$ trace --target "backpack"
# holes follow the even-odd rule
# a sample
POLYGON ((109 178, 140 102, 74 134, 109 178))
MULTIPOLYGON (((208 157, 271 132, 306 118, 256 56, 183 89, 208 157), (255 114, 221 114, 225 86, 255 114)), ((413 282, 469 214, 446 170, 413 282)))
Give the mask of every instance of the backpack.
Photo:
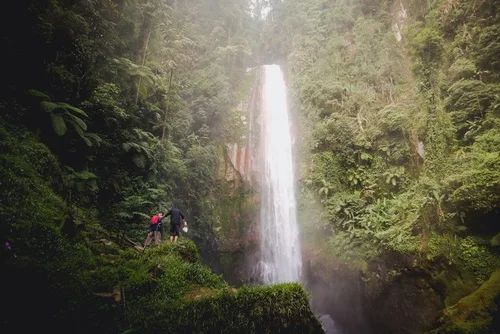
POLYGON ((158 215, 153 215, 155 216, 152 216, 150 220, 150 224, 158 224, 159 219, 158 215))

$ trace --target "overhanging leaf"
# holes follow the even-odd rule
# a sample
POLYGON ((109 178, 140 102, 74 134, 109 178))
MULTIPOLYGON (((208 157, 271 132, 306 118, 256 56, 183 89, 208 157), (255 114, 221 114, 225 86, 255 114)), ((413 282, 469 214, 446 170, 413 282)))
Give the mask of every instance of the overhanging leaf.
POLYGON ((40 104, 41 108, 46 112, 52 113, 57 107, 57 104, 56 104, 52 102, 46 101, 42 101, 40 104))
POLYGON ((85 122, 83 120, 76 116, 68 112, 66 113, 81 129, 86 131, 87 130, 87 126, 85 122))
POLYGON ((44 93, 34 89, 30 89, 29 91, 28 89, 28 93, 33 96, 41 99, 45 101, 50 101, 50 97, 48 95, 44 93))
POLYGON ((71 119, 69 119, 68 122, 69 123, 71 124, 80 137, 84 138, 84 132, 82 128, 75 122, 71 119))
POLYGON ((92 146, 92 142, 86 137, 84 136, 80 137, 83 139, 87 146, 91 147, 92 146))
POLYGON ((60 136, 64 135, 66 133, 67 129, 65 122, 63 118, 60 114, 51 113, 52 125, 55 132, 60 136))
POLYGON ((61 102, 57 102, 56 104, 58 108, 62 108, 66 110, 70 110, 78 114, 83 116, 88 117, 88 114, 84 111, 81 109, 75 107, 66 103, 61 102))

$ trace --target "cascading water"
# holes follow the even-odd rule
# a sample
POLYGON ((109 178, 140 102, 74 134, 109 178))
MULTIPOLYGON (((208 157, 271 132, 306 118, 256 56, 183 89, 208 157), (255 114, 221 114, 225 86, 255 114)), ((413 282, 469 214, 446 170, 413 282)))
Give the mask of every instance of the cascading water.
POLYGON ((267 284, 300 281, 302 264, 300 245, 297 221, 292 156, 290 128, 288 114, 286 88, 282 71, 278 65, 265 65, 264 70, 264 80, 262 88, 261 111, 261 156, 262 160, 261 171, 261 209, 260 213, 261 235, 261 260, 258 265, 258 269, 262 283, 267 284))

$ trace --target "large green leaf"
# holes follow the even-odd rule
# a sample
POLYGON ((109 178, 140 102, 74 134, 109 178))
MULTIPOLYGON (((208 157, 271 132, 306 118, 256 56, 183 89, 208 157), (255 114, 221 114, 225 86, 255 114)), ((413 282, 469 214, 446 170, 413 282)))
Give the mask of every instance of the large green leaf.
POLYGON ((83 120, 76 116, 68 112, 65 114, 68 115, 74 122, 75 123, 83 130, 87 130, 87 126, 85 122, 83 120))
POLYGON ((67 127, 62 115, 54 113, 51 113, 52 125, 55 132, 60 136, 64 135, 66 133, 67 129, 67 127))
POLYGON ((68 119, 67 122, 71 124, 80 137, 84 138, 84 131, 76 122, 71 119, 68 119))
POLYGON ((100 136, 94 133, 86 133, 85 136, 85 138, 89 140, 91 144, 90 147, 94 142, 99 147, 102 141, 102 140, 100 136))
POLYGON ((92 145, 92 141, 91 143, 90 139, 85 136, 80 137, 83 139, 87 146, 91 147, 92 145))
POLYGON ((51 102, 47 101, 42 101, 40 104, 41 108, 46 112, 52 113, 58 107, 56 103, 51 102))
POLYGON ((85 117, 88 117, 88 114, 84 111, 83 110, 73 106, 66 103, 60 102, 56 102, 57 108, 61 108, 69 112, 70 111, 71 111, 85 117))
POLYGON ((87 113, 80 109, 63 102, 57 102, 41 101, 40 105, 44 111, 51 113, 52 113, 58 110, 62 111, 66 111, 68 114, 72 115, 72 112, 78 114, 82 116, 88 117, 87 113))
POLYGON ((46 101, 50 101, 50 97, 46 94, 37 90, 31 89, 27 91, 29 92, 28 93, 33 96, 41 99, 42 100, 46 101))

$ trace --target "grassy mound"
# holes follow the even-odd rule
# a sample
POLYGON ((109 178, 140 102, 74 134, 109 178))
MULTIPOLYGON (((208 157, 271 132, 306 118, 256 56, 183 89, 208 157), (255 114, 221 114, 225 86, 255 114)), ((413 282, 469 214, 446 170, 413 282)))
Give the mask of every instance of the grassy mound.
POLYGON ((170 321, 166 318, 159 321, 152 327, 156 330, 167 327, 175 332, 206 333, 220 332, 221 333, 323 333, 321 327, 309 308, 306 293, 299 284, 282 284, 270 287, 244 287, 237 291, 233 290, 223 289, 217 292, 213 292, 202 298, 189 300, 181 305, 177 314, 170 321))
POLYGON ((106 266, 104 261, 100 270, 96 272, 93 280, 106 283, 100 286, 102 291, 115 291, 120 291, 127 299, 123 312, 123 320, 129 327, 123 326, 119 329, 132 332, 216 333, 230 333, 234 332, 261 333, 293 332, 310 333, 322 332, 321 327, 309 308, 309 302, 305 291, 299 284, 284 284, 271 287, 245 287, 237 290, 229 286, 200 263, 196 247, 192 242, 183 240, 173 245, 165 243, 160 246, 147 249, 143 254, 127 252, 127 256, 120 257, 121 263, 117 266, 116 258, 113 266, 106 266))
POLYGON ((238 332, 253 333, 276 333, 281 332, 322 333, 321 326, 311 311, 305 290, 299 284, 285 284, 269 287, 244 287, 238 290, 230 287, 224 281, 195 259, 196 247, 191 241, 183 241, 173 245, 165 243, 158 247, 146 249, 144 253, 133 250, 122 250, 109 240, 103 238, 79 243, 76 247, 64 247, 57 262, 34 265, 36 261, 19 257, 7 259, 6 267, 9 278, 3 287, 3 293, 12 303, 3 320, 3 327, 21 329, 31 324, 22 321, 26 313, 30 315, 40 329, 60 330, 76 332, 86 332, 90 331, 105 332, 155 333, 159 332, 222 333, 238 332))

